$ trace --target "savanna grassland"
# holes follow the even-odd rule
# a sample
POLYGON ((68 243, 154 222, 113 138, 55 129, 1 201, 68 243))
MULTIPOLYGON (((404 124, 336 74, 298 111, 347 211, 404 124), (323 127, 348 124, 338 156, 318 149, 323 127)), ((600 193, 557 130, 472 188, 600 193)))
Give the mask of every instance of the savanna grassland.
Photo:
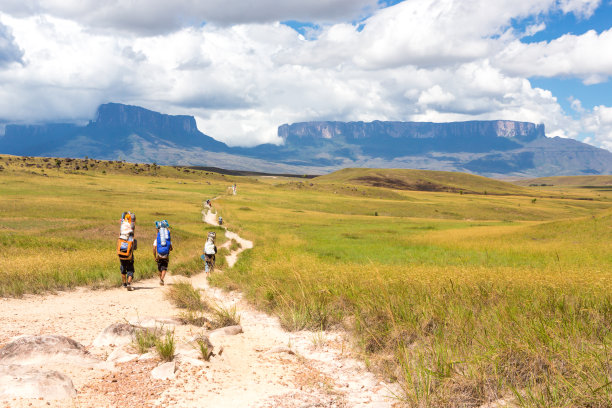
POLYGON ((340 182, 334 174, 310 180, 259 179, 265 183, 240 185, 238 196, 220 200, 221 212, 231 227, 256 244, 231 271, 213 278, 217 284, 243 289, 260 306, 279 315, 284 326, 291 330, 342 327, 354 333, 357 349, 372 367, 399 381, 405 393, 399 397, 412 406, 478 406, 501 398, 520 406, 574 406, 609 407, 612 403, 612 249, 612 195, 597 189, 541 190, 490 182, 488 195, 454 183, 452 192, 446 192, 440 179, 429 182, 399 174, 372 177, 371 171, 352 170, 358 183, 342 174, 340 182), (398 189, 372 187, 367 181, 379 184, 410 186, 398 189), (432 192, 412 191, 412 186, 425 183, 432 192))
POLYGON ((11 156, 0 156, 0 248, 2 261, 0 271, 0 296, 19 296, 23 294, 70 288, 79 285, 102 287, 120 284, 119 262, 116 253, 116 241, 119 231, 119 221, 123 210, 136 212, 136 235, 139 247, 135 253, 136 279, 154 276, 158 272, 151 251, 156 232, 153 221, 167 219, 172 227, 172 237, 175 249, 171 255, 170 272, 189 274, 202 270, 200 257, 205 228, 201 220, 202 202, 224 191, 230 181, 219 175, 186 169, 93 160, 24 158, 11 156))
POLYGON ((255 248, 242 254, 236 266, 212 277, 212 284, 241 289, 258 306, 279 316, 287 330, 344 328, 353 335, 355 349, 371 368, 399 382, 404 392, 397 397, 411 406, 477 407, 500 398, 519 406, 558 407, 610 407, 612 399, 612 194, 603 188, 520 186, 457 173, 351 169, 315 179, 225 177, 187 169, 93 161, 63 161, 1 157, 0 164, 0 248, 4 254, 0 294, 6 296, 85 285, 118 285, 120 281, 115 246, 120 212, 130 210, 137 212, 136 234, 140 242, 136 257, 137 278, 155 274, 150 246, 154 236, 153 220, 169 219, 175 247, 170 272, 190 274, 202 269, 199 261, 205 228, 201 221, 201 201, 219 195, 214 204, 230 229, 255 242, 255 248), (226 195, 226 187, 237 181, 238 196, 226 195))

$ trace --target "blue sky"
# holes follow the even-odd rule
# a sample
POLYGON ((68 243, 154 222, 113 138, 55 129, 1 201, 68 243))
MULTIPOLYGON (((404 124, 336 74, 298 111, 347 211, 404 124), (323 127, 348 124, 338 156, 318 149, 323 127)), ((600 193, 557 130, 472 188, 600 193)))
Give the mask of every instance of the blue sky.
MULTIPOLYGON (((601 3, 590 16, 578 16, 573 13, 567 13, 557 10, 537 15, 514 19, 511 23, 512 27, 519 31, 524 31, 530 24, 545 23, 545 28, 531 35, 521 37, 520 42, 527 43, 548 42, 567 34, 580 35, 594 29, 598 34, 612 28, 612 0, 606 0, 601 3)), ((572 115, 571 101, 578 98, 582 103, 582 107, 591 109, 595 106, 605 104, 612 104, 612 84, 609 80, 601 83, 586 85, 580 80, 572 77, 562 78, 548 78, 533 76, 529 78, 533 86, 551 90, 565 111, 572 115)), ((321 28, 317 23, 291 20, 281 22, 307 37, 321 28)), ((389 7, 402 2, 402 0, 378 1, 381 8, 389 7)), ((363 16, 351 23, 363 27, 362 21, 367 20, 367 16, 363 16)))
POLYGON ((200 3, 189 0, 133 0, 129 2, 100 2, 96 0, 3 0, 0 9, 0 123, 85 122, 93 117, 98 104, 109 102, 133 104, 172 114, 195 115, 200 130, 231 145, 253 145, 266 142, 280 143, 276 130, 280 124, 312 120, 358 120, 451 121, 505 119, 545 124, 547 135, 574 138, 612 150, 612 0, 312 0, 308 2, 301 0, 208 0, 200 3))
MULTIPOLYGON (((566 14, 559 11, 552 12, 542 16, 533 16, 515 23, 514 26, 518 29, 524 29, 526 22, 535 22, 540 21, 546 23, 546 28, 532 35, 521 38, 521 42, 526 43, 548 42, 567 34, 581 35, 588 31, 593 30, 599 33, 610 29, 612 25, 612 1, 607 0, 601 3, 590 17, 578 16, 572 13, 566 14)), ((576 115, 571 106, 571 100, 579 99, 583 108, 590 109, 599 105, 612 105, 612 83, 609 79, 601 83, 586 85, 580 79, 573 77, 547 78, 535 76, 529 78, 533 86, 551 90, 565 111, 569 114, 576 115)))

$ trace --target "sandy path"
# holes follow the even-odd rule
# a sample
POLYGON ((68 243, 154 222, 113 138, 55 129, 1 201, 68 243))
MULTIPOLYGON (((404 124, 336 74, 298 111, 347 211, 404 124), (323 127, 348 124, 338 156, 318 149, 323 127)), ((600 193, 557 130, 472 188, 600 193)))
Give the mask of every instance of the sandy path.
MULTIPOLYGON (((44 364, 40 367, 56 369, 70 375, 79 394, 74 400, 52 401, 21 399, 0 402, 0 407, 50 406, 55 407, 103 407, 152 406, 201 407, 392 407, 396 401, 390 397, 394 387, 382 382, 364 368, 363 364, 348 357, 348 344, 343 333, 284 332, 276 318, 254 310, 237 291, 228 293, 209 286, 205 276, 200 274, 188 280, 221 306, 236 306, 244 333, 228 336, 221 330, 209 334, 216 351, 222 346, 224 351, 207 362, 179 358, 175 380, 151 380, 150 371, 159 363, 155 360, 117 364, 114 371, 97 367, 79 367, 44 364)), ((0 299, 0 346, 9 341, 11 337, 24 334, 63 334, 83 344, 103 361, 117 346, 93 347, 92 342, 103 329, 113 323, 124 321, 142 321, 151 318, 175 318, 181 312, 163 297, 171 284, 187 278, 169 275, 166 280, 167 286, 160 287, 156 278, 135 283, 135 291, 129 292, 122 288, 95 291, 85 288, 41 296, 29 296, 19 299, 0 299)), ((202 333, 203 329, 194 326, 177 324, 174 328, 179 349, 190 351, 185 341, 192 336, 202 333)), ((227 236, 240 242, 243 250, 253 245, 228 232, 227 236)), ((208 211, 203 218, 216 224, 216 216, 208 211)))

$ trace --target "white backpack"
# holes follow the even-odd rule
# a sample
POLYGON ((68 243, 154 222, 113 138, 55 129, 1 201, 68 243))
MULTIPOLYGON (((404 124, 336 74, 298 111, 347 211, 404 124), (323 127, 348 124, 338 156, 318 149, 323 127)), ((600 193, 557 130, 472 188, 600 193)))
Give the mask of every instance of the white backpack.
POLYGON ((212 240, 207 240, 204 249, 205 254, 210 255, 214 255, 215 253, 215 246, 212 240))

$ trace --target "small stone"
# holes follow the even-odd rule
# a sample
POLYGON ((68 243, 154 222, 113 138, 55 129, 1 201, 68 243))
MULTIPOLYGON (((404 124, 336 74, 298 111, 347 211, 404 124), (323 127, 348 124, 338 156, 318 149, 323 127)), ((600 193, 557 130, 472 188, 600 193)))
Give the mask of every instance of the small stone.
POLYGON ((161 364, 151 371, 151 377, 154 379, 163 380, 174 379, 176 370, 176 363, 173 361, 161 364))
POLYGON ((239 325, 235 325, 233 326, 229 326, 224 328, 223 330, 226 335, 236 335, 244 332, 241 326, 239 325))
POLYGON ((125 350, 118 348, 113 351, 107 358, 107 362, 111 362, 122 363, 127 362, 138 359, 140 355, 136 354, 131 354, 126 352, 125 350))
POLYGON ((293 355, 295 354, 295 352, 289 348, 285 346, 277 346, 268 350, 265 354, 272 354, 285 353, 293 355))

